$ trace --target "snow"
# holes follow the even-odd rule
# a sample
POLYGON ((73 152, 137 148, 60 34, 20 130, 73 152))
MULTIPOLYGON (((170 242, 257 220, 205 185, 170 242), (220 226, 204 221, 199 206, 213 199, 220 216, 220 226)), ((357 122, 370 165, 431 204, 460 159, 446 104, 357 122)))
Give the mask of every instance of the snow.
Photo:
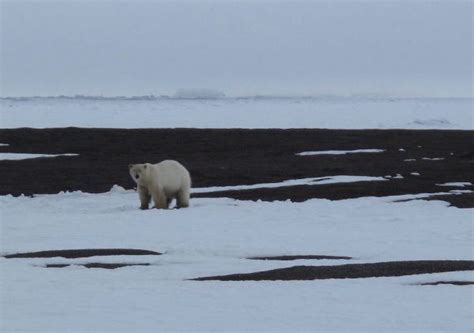
POLYGON ((37 158, 48 157, 69 156, 79 156, 79 154, 70 153, 62 154, 40 154, 20 153, 0 153, 0 160, 20 160, 37 158))
POLYGON ((1 143, 0 142, 0 147, 5 146, 9 146, 9 144, 1 143))
POLYGON ((399 203, 394 201, 421 197, 411 195, 377 198, 364 198, 338 201, 320 200, 311 200, 301 203, 293 203, 289 201, 269 202, 241 201, 223 198, 194 198, 190 209, 160 211, 156 210, 142 211, 138 209, 139 202, 137 193, 116 187, 113 191, 101 194, 71 192, 52 195, 37 195, 33 198, 5 196, 0 197, 3 235, 9 235, 2 240, 1 251, 6 252, 69 248, 96 247, 139 247, 160 252, 233 256, 237 257, 307 253, 353 256, 364 260, 425 259, 456 258, 461 259, 471 256, 470 243, 461 250, 451 244, 450 234, 456 239, 470 239, 471 211, 449 207, 442 201, 399 203), (435 250, 410 241, 415 239, 432 242, 438 245, 435 250), (33 237, 24 230, 35 230, 33 237), (444 224, 448 216, 450 221, 449 227, 444 224), (347 237, 358 242, 347 242, 347 237))
POLYGON ((474 185, 470 182, 447 182, 449 183, 437 184, 439 186, 449 186, 458 187, 470 186, 474 185))
POLYGON ((420 176, 420 173, 416 172, 411 172, 410 175, 416 176, 420 176))
POLYGON ((346 154, 363 153, 380 153, 386 151, 382 149, 358 149, 356 150, 338 150, 318 151, 307 151, 298 153, 295 155, 302 156, 323 155, 342 155, 346 154))
MULTIPOLYGON (((246 331, 272 331, 321 330, 365 331, 369 330, 412 331, 453 331, 453 327, 464 332, 472 328, 471 296, 466 287, 444 286, 410 286, 415 282, 426 282, 423 276, 394 279, 373 279, 346 281, 331 280, 314 282, 268 282, 225 283, 211 282, 175 282, 160 279, 152 268, 137 267, 108 272, 89 271, 85 269, 40 270, 33 282, 23 278, 29 271, 17 271, 22 279, 16 282, 9 277, 5 295, 11 302, 5 310, 8 321, 3 323, 4 329, 12 328, 51 331, 69 331, 73 328, 82 331, 173 331, 177 330, 194 331, 225 331, 229 330, 246 331), (12 288, 26 288, 21 298, 13 298, 12 288), (49 292, 47 298, 43 298, 45 287, 49 292), (15 312, 19 304, 23 312, 15 312)), ((439 278, 473 278, 471 273, 457 274, 439 274, 439 278)))
POLYGON ((396 174, 395 176, 391 176, 389 175, 385 176, 386 178, 397 179, 403 179, 404 177, 400 174, 396 174))
POLYGON ((278 98, 272 97, 218 98, 176 98, 148 96, 124 98, 106 98, 79 96, 56 98, 0 98, 0 128, 32 127, 36 128, 57 127, 140 128, 304 128, 362 129, 375 128, 381 129, 396 128, 419 129, 472 129, 473 99, 400 98, 324 97, 278 98))
POLYGON ((444 158, 433 158, 423 157, 422 160, 435 161, 444 160, 444 158))
POLYGON ((151 330, 311 330, 401 330, 424 331, 460 329, 467 331, 473 329, 471 288, 447 285, 417 287, 417 283, 444 280, 474 280, 473 272, 457 272, 402 277, 292 282, 199 282, 187 279, 203 276, 256 271, 296 265, 323 265, 400 260, 443 259, 473 259, 472 244, 473 240, 472 209, 457 209, 442 201, 397 201, 424 197, 432 194, 405 195, 379 198, 373 197, 336 201, 314 199, 299 203, 288 201, 263 202, 241 201, 225 198, 193 198, 190 208, 177 210, 138 210, 138 193, 115 186, 110 192, 98 194, 77 192, 29 197, 0 196, 2 254, 31 251, 79 248, 136 248, 165 252, 162 256, 121 256, 68 259, 0 259, 1 278, 1 331, 24 330, 54 331, 151 330), (246 260, 246 257, 284 254, 312 254, 353 256, 354 260, 310 260, 289 262, 246 260), (88 269, 77 265, 89 262, 146 262, 152 265, 119 268, 114 270, 88 269), (50 263, 72 263, 76 265, 64 268, 43 268, 50 263))
POLYGON ((382 177, 358 176, 342 176, 320 177, 306 178, 300 179, 288 180, 280 182, 272 183, 266 183, 249 185, 227 186, 220 186, 201 188, 193 188, 192 191, 194 193, 203 193, 223 191, 242 190, 248 190, 262 188, 271 188, 292 186, 305 185, 322 185, 340 183, 346 183, 366 181, 387 181, 382 177))
MULTIPOLYGON (((418 283, 445 280, 474 280, 473 272, 458 272, 400 277, 316 281, 266 282, 196 282, 188 279, 204 276, 251 272, 297 265, 330 265, 400 260, 473 259, 472 245, 473 239, 472 209, 458 209, 443 201, 411 200, 436 195, 472 193, 466 190, 376 198, 372 197, 335 201, 314 199, 298 203, 287 201, 264 202, 242 201, 226 198, 192 198, 190 208, 177 210, 139 210, 138 194, 115 185, 110 192, 98 194, 72 192, 26 197, 0 196, 0 254, 34 251, 85 248, 135 248, 163 252, 162 256, 113 256, 84 258, 0 259, 0 330, 83 331, 249 330, 292 331, 298 330, 429 331, 473 330, 471 288, 447 285, 418 287, 418 283), (289 262, 245 260, 252 256, 311 255, 352 256, 354 260, 299 260, 289 262), (151 265, 125 267, 113 270, 88 269, 80 265, 92 262, 113 263, 146 263, 151 265), (66 268, 45 268, 51 264, 68 264, 66 268)), ((345 128, 472 129, 472 99, 322 98, 274 98, 268 97, 224 98, 215 91, 182 90, 172 98, 148 96, 129 98, 0 98, 0 128, 36 127, 173 128, 345 128)), ((298 179, 264 184, 194 188, 193 193, 303 185, 309 186, 360 181, 384 181, 389 177, 340 176, 298 179)), ((328 152, 333 153, 381 153, 382 149, 328 152)), ((21 154, 23 158, 70 155, 21 154)), ((21 157, 11 153, 0 153, 0 159, 21 157)), ((391 179, 404 178, 399 173, 391 179)))

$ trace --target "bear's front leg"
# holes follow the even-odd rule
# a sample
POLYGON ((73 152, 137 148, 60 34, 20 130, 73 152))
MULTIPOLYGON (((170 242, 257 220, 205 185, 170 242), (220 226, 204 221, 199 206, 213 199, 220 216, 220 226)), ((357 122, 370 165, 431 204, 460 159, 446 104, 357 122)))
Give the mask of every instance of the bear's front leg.
POLYGON ((166 209, 168 208, 168 204, 166 196, 160 191, 157 192, 159 193, 154 193, 152 194, 155 205, 155 208, 162 209, 166 209))
POLYGON ((140 209, 144 210, 149 208, 149 204, 151 200, 151 197, 148 191, 148 189, 139 185, 137 191, 138 191, 141 204, 140 209))

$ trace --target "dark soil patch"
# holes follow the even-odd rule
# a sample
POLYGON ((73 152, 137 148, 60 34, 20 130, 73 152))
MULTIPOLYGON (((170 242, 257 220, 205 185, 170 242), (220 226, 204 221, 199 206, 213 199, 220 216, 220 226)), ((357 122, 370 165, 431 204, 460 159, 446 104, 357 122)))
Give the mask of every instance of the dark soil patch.
MULTIPOLYGON (((85 264, 74 264, 75 265, 82 266, 88 268, 93 268, 110 269, 114 269, 131 266, 148 266, 151 264, 147 263, 89 263, 85 264)), ((48 268, 62 268, 71 266, 72 264, 49 264, 44 267, 48 268)))
POLYGON ((245 274, 235 274, 219 276, 203 277, 192 279, 199 281, 213 280, 226 281, 251 281, 274 280, 283 280, 287 281, 296 280, 339 279, 356 278, 385 277, 410 275, 456 271, 474 270, 474 261, 460 260, 461 261, 449 260, 443 260, 439 261, 434 260, 430 261, 407 261, 387 262, 360 264, 351 264, 332 266, 299 266, 245 274))
POLYGON ((4 257, 9 259, 14 258, 50 258, 54 257, 73 258, 79 258, 97 256, 104 256, 127 255, 161 255, 161 253, 152 251, 136 249, 70 249, 68 250, 56 250, 33 252, 20 253, 5 255, 4 257))
POLYGON ((462 193, 464 194, 446 195, 436 195, 430 196, 423 199, 428 201, 435 200, 440 200, 449 202, 451 205, 460 208, 473 208, 474 206, 474 193, 462 193))
POLYGON ((281 256, 270 256, 254 257, 250 257, 246 259, 255 260, 269 260, 282 261, 303 260, 317 260, 332 259, 336 259, 347 260, 352 259, 352 257, 342 256, 336 256, 316 255, 285 255, 281 256))
MULTIPOLYGON (((76 153, 80 155, 10 161, 0 161, 0 194, 25 195, 78 190, 95 193, 108 191, 115 183, 129 190, 135 186, 128 173, 128 163, 150 162, 155 163, 165 159, 175 159, 183 163, 191 172, 194 187, 252 184, 273 182, 310 177, 325 177, 339 175, 381 176, 401 174, 406 178, 380 182, 366 182, 326 185, 286 187, 245 191, 232 191, 195 194, 194 197, 230 196, 237 199, 256 200, 283 200, 302 201, 312 198, 324 198, 333 200, 369 196, 378 196, 441 192, 437 183, 454 182, 474 182, 473 164, 474 160, 474 131, 416 130, 335 130, 315 129, 265 130, 227 129, 95 129, 73 128, 39 129, 0 129, 0 142, 10 144, 0 148, 0 152, 63 154, 76 153), (371 148, 385 149, 383 153, 301 156, 294 154, 306 151, 369 149, 371 148), (439 161, 423 160, 423 157, 445 158, 439 161), (419 172, 420 176, 412 176, 411 172, 419 172), (405 159, 417 159, 406 163, 405 159)), ((473 195, 464 195, 442 197, 454 205, 462 207, 474 207, 473 195)))
POLYGON ((446 285, 446 284, 450 285, 463 286, 470 285, 474 285, 474 281, 438 281, 434 282, 431 282, 418 284, 418 285, 427 286, 446 285))
MULTIPOLYGON (((424 180, 408 179, 397 179, 388 181, 376 181, 345 183, 328 184, 322 185, 305 185, 271 188, 264 188, 248 190, 232 190, 193 194, 193 197, 227 197, 242 200, 283 201, 289 199, 294 202, 300 202, 308 200, 310 198, 316 198, 334 200, 348 199, 366 196, 385 196, 409 194, 445 192, 449 189, 439 187, 435 184, 426 184, 424 180)), ((450 204, 459 208, 474 208, 474 193, 462 193, 464 194, 440 195, 435 195, 417 199, 415 200, 441 200, 449 202, 450 204)))

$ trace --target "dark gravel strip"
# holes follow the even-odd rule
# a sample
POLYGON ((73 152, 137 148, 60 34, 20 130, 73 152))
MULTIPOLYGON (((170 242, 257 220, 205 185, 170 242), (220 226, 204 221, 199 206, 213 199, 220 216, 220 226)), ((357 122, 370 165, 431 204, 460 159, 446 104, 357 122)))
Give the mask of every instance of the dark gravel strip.
POLYGON ((226 281, 252 281, 275 280, 283 280, 287 281, 300 280, 335 279, 360 278, 400 276, 409 275, 459 271, 474 270, 474 261, 466 260, 432 260, 428 261, 401 261, 360 264, 351 264, 332 266, 300 266, 243 274, 235 274, 219 276, 201 277, 192 280, 201 281, 211 280, 226 281))
POLYGON ((432 282, 417 284, 423 286, 427 286, 446 285, 454 285, 459 286, 474 285, 474 281, 435 281, 437 282, 432 282))
MULTIPOLYGON (((85 264, 74 264, 75 265, 82 266, 88 268, 93 268, 110 269, 114 269, 131 266, 148 266, 151 264, 149 263, 89 263, 85 264)), ((49 264, 44 267, 48 268, 62 268, 71 266, 72 264, 49 264)))
POLYGON ((336 259, 347 260, 352 259, 352 257, 342 256, 336 256, 316 255, 285 255, 281 256, 264 256, 250 257, 245 259, 256 260, 269 260, 282 261, 303 260, 317 260, 332 259, 336 259))
MULTIPOLYGON (((283 200, 302 201, 313 198, 323 198, 333 200, 359 197, 442 192, 450 189, 440 187, 435 184, 450 182, 474 182, 474 131, 428 130, 341 130, 307 129, 134 129, 54 128, 44 129, 19 128, 15 129, 0 129, 0 142, 10 144, 0 148, 1 152, 59 154, 66 153, 75 153, 80 155, 12 161, 0 161, 0 194, 27 195, 79 190, 93 193, 109 191, 115 183, 129 190, 135 186, 128 173, 128 163, 150 162, 155 163, 165 159, 175 159, 181 162, 190 170, 195 187, 235 185, 266 183, 311 177, 326 177, 338 175, 381 176, 401 174, 404 178, 381 182, 366 182, 313 186, 304 186, 197 194, 193 197, 229 196, 236 199, 255 200, 283 200), (384 149, 383 153, 301 156, 294 154, 305 151, 371 149, 384 149), (441 160, 427 160, 422 158, 444 158, 441 160), (410 175, 416 171, 420 176, 410 175)), ((441 197, 457 207, 474 207, 473 195, 462 195, 441 197)))
POLYGON ((5 255, 4 257, 9 259, 16 258, 50 258, 54 257, 73 258, 77 258, 97 256, 104 256, 127 255, 161 255, 161 253, 152 251, 136 249, 70 249, 66 250, 56 250, 46 251, 32 252, 20 253, 5 255))

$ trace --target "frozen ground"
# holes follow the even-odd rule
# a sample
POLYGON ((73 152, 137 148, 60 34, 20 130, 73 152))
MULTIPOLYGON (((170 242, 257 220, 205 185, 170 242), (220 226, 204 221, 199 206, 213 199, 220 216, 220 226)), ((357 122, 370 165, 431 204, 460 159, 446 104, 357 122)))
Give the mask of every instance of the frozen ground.
MULTIPOLYGON (((134 248, 163 252, 162 256, 114 256, 83 258, 0 259, 0 331, 107 331, 222 330, 401 331, 473 331, 473 286, 436 285, 423 287, 417 284, 433 281, 474 281, 473 272, 457 272, 396 277, 339 280, 251 282, 188 281, 195 277, 251 272, 300 265, 332 265, 403 260, 473 260, 473 210, 450 207, 446 201, 407 200, 434 195, 424 194, 421 181, 414 194, 388 197, 366 197, 336 201, 313 199, 298 203, 289 201, 243 201, 226 198, 193 198, 190 209, 159 211, 140 211, 137 193, 114 187, 110 192, 98 194, 78 192, 14 197, 10 195, 0 196, 1 254, 34 251, 89 248, 134 248), (244 258, 276 255, 319 255, 350 256, 353 260, 258 261, 244 258), (87 268, 81 265, 94 262, 150 264, 113 269, 87 268), (46 265, 70 265, 62 268, 47 268, 46 265)), ((174 98, 96 99, 80 98, 48 98, 0 99, 0 128, 36 127, 175 128, 352 128, 463 129, 472 130, 472 99, 304 98, 222 98, 190 99, 174 98)), ((410 154, 384 162, 395 165, 403 160, 444 165, 441 176, 436 167, 421 169, 423 165, 400 170, 388 168, 385 174, 371 168, 372 164, 357 164, 368 175, 314 177, 327 174, 314 171, 303 178, 271 183, 260 177, 255 181, 242 180, 241 185, 194 189, 196 194, 226 190, 267 190, 313 188, 323 185, 340 186, 352 182, 374 190, 392 184, 388 178, 407 178, 420 170, 418 179, 437 179, 438 184, 459 186, 457 192, 440 186, 437 194, 472 193, 469 186, 472 181, 459 167, 470 161, 438 154, 415 155, 414 141, 399 142, 405 137, 396 135, 396 139, 356 146, 343 143, 285 150, 279 145, 272 154, 280 157, 282 148, 289 157, 299 152, 351 152, 360 148, 386 149, 372 159, 385 156, 394 150, 410 154), (386 148, 388 141, 398 144, 391 150, 386 148)), ((68 188, 73 177, 57 178, 40 168, 41 163, 70 163, 66 156, 53 159, 14 161, 3 161, 5 185, 17 179, 11 172, 13 164, 20 170, 29 164, 34 170, 35 182, 68 188)), ((17 151, 55 154, 74 150, 43 151, 32 143, 49 147, 49 140, 63 141, 50 132, 4 140, 0 146, 14 145, 23 148, 17 151)), ((79 179, 81 185, 97 183, 96 173, 103 170, 95 154, 90 158, 64 169, 64 175, 74 175, 71 171, 94 172, 79 179)), ((71 141, 84 149, 76 160, 95 152, 97 142, 106 145, 108 141, 71 141)), ((111 150, 100 152, 106 156, 130 159, 129 142, 121 153, 111 150)), ((346 155, 323 157, 325 168, 342 168, 336 161, 346 155)), ((259 158, 270 153, 274 137, 255 154, 259 158)), ((237 174, 220 174, 224 184, 236 184, 237 174)), ((467 154, 462 141, 456 141, 456 155, 467 154)), ((205 158, 228 161, 214 151, 208 151, 205 158)), ((172 136, 167 144, 175 155, 180 150, 172 136)), ((153 137, 134 135, 144 142, 153 142, 153 137)), ((449 135, 444 132, 441 142, 427 140, 441 146, 449 135)), ((232 146, 213 146, 218 153, 232 146)), ((356 163, 358 154, 350 154, 350 163, 356 163)), ((32 183, 21 174, 22 186, 32 183)), ((201 137, 201 144, 208 146, 210 142, 201 137)), ((320 158, 300 156, 297 160, 320 158)), ((362 133, 346 139, 351 142, 362 133)), ((251 163, 240 166, 246 171, 251 163)), ((443 149, 453 152, 449 144, 443 149)), ((348 175, 353 168, 344 168, 348 175)))
POLYGON ((78 97, 74 98, 0 98, 0 128, 32 127, 37 128, 60 127, 139 128, 287 128, 378 129, 400 128, 413 129, 473 129, 473 98, 455 99, 414 98, 410 99, 392 98, 357 98, 353 97, 289 98, 256 97, 250 98, 152 98, 148 97, 134 98, 97 98, 78 97))
POLYGON ((0 196, 2 254, 18 252, 78 248, 137 248, 165 252, 162 256, 121 256, 74 259, 0 259, 1 277, 1 331, 24 330, 55 331, 147 330, 151 331, 170 330, 339 330, 468 331, 474 329, 472 286, 417 286, 423 282, 445 280, 473 280, 473 272, 459 272, 401 277, 297 282, 199 282, 186 280, 201 276, 248 272, 298 265, 320 265, 418 259, 472 259, 473 228, 472 209, 457 209, 441 201, 398 201, 424 195, 374 198, 370 197, 338 201, 310 200, 301 203, 240 201, 224 198, 207 198, 193 199, 190 209, 159 211, 155 210, 139 211, 137 193, 114 187, 109 193, 91 194, 79 192, 24 197, 0 196), (247 256, 311 254, 353 256, 354 260, 308 260, 288 262, 245 260, 247 256), (148 263, 152 265, 127 267, 112 270, 89 269, 76 265, 63 268, 45 268, 45 264, 78 263, 107 262, 148 263))

